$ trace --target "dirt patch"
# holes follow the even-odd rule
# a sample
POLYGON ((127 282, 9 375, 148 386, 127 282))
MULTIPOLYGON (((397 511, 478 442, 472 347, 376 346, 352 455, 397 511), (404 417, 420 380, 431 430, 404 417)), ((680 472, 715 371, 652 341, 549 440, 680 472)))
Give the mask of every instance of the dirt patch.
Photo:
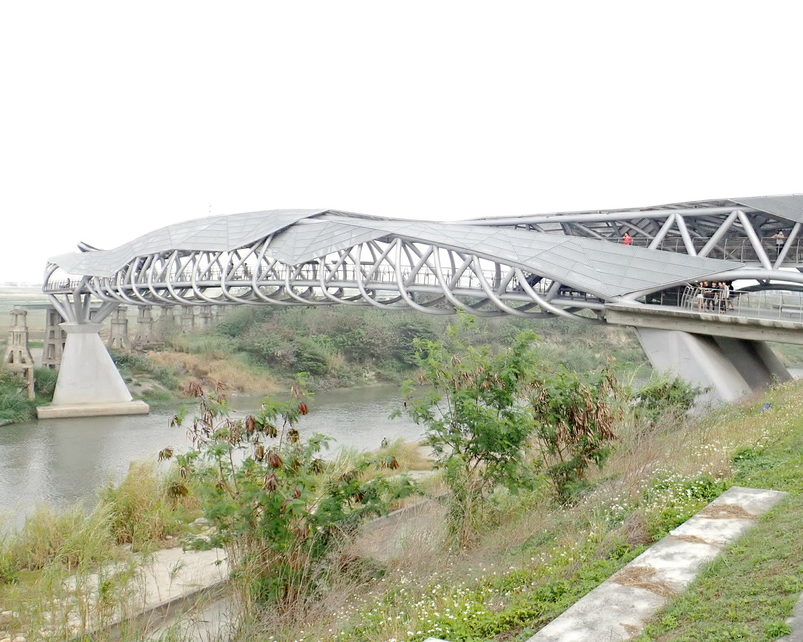
POLYGON ((683 541, 690 543, 712 545, 712 543, 700 537, 692 535, 670 535, 675 539, 683 541))
POLYGON ((442 541, 445 525, 446 507, 434 500, 426 500, 406 509, 396 516, 375 520, 364 525, 359 536, 354 545, 361 555, 371 557, 386 563, 399 556, 405 551, 416 551, 426 556, 426 549, 436 546, 442 541))
POLYGON ((650 591, 665 598, 670 599, 676 595, 676 591, 666 584, 662 582, 652 579, 657 572, 654 568, 647 566, 628 566, 611 578, 612 581, 621 585, 640 588, 650 591))
POLYGON ((698 515, 711 519, 745 519, 754 520, 758 517, 748 512, 740 506, 735 504, 711 504, 701 511, 698 515))

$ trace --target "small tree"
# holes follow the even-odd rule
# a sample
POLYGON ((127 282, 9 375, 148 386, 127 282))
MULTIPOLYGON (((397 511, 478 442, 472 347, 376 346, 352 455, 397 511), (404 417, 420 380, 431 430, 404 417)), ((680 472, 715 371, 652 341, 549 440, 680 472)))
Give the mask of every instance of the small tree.
POLYGON ((615 421, 621 417, 622 411, 618 401, 623 392, 609 365, 600 372, 583 377, 564 368, 554 373, 542 372, 531 381, 530 403, 535 424, 534 437, 544 461, 545 471, 555 490, 558 500, 566 503, 584 483, 588 469, 593 463, 601 469, 610 453, 610 442, 616 438, 613 430, 615 421))
POLYGON ((521 400, 535 361, 532 346, 537 337, 533 332, 520 333, 511 349, 492 355, 488 346, 478 349, 464 346, 458 337, 458 329, 453 327, 449 334, 455 351, 451 352, 442 341, 416 340, 418 364, 422 371, 420 383, 431 386, 415 397, 413 382, 407 381, 404 388, 407 410, 415 422, 427 426, 427 439, 437 457, 436 466, 445 470, 445 477, 451 491, 448 521, 450 532, 458 544, 466 545, 475 534, 489 495, 499 483, 514 491, 533 482, 533 476, 525 464, 525 450, 532 428, 531 410, 521 400))
POLYGON ((703 388, 679 377, 673 377, 667 373, 661 376, 654 376, 648 384, 633 394, 634 406, 633 413, 636 418, 644 419, 649 426, 654 426, 666 418, 673 420, 686 415, 691 410, 700 394, 707 392, 710 388, 703 388))
POLYGON ((349 536, 364 517, 385 512, 390 502, 412 492, 412 484, 406 479, 366 478, 367 470, 380 464, 369 456, 361 457, 344 471, 319 457, 329 439, 317 434, 305 442, 296 427, 299 417, 308 413, 303 386, 294 385, 289 400, 265 399, 260 414, 242 419, 231 418, 224 398, 197 390, 201 412, 189 429, 194 449, 178 458, 180 469, 186 475, 195 475, 201 482, 205 514, 216 529, 211 544, 227 547, 235 579, 245 591, 246 605, 273 603, 282 611, 295 606, 313 590, 325 576, 323 560, 344 538, 349 536))

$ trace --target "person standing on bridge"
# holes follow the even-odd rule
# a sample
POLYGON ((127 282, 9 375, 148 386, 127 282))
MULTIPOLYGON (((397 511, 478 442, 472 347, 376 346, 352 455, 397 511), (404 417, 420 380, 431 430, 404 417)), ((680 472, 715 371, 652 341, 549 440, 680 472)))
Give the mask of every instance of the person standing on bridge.
POLYGON ((785 236, 782 230, 779 229, 775 234, 770 237, 775 240, 776 252, 776 258, 779 257, 783 247, 785 239, 785 236))
POLYGON ((730 289, 728 283, 724 282, 719 283, 720 290, 719 299, 720 309, 720 313, 726 313, 728 309, 728 302, 730 295, 730 289))
POLYGON ((625 232, 623 236, 623 244, 626 245, 632 245, 633 239, 631 235, 627 232, 625 232))

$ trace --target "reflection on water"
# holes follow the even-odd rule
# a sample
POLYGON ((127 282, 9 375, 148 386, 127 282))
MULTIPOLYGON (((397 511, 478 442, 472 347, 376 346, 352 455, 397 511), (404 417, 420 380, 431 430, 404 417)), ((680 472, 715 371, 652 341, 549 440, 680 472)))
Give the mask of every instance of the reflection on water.
MULTIPOLYGON (((123 478, 132 461, 154 459, 159 450, 167 446, 182 450, 190 446, 183 428, 169 428, 169 421, 176 409, 155 410, 149 415, 44 420, 0 428, 0 513, 10 515, 10 521, 18 525, 38 502, 61 508, 81 499, 88 504, 93 503, 97 490, 111 479, 118 481, 123 478)), ((397 388, 378 387, 365 389, 318 393, 310 404, 311 411, 298 425, 303 436, 319 431, 334 438, 331 448, 344 447, 366 450, 377 449, 383 438, 413 441, 421 437, 422 429, 405 416, 390 420, 389 415, 401 404, 397 388)), ((257 410, 262 396, 240 396, 230 400, 231 407, 239 414, 257 410)))

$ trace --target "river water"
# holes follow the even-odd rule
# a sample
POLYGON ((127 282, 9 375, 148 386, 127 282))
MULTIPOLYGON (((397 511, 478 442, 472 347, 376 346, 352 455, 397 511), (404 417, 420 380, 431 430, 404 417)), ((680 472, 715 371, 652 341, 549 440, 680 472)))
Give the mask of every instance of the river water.
MULTIPOLYGON (((184 428, 170 428, 169 421, 179 407, 153 409, 149 415, 45 420, 0 427, 0 513, 6 517, 6 526, 20 526, 38 502, 61 509, 80 500, 89 506, 93 504, 98 490, 111 480, 121 481, 133 461, 154 459, 161 449, 169 446, 178 451, 190 447, 184 428)), ((333 437, 332 450, 342 447, 369 450, 379 449, 382 439, 412 441, 420 439, 424 431, 405 416, 390 420, 389 415, 402 404, 396 387, 376 387, 318 393, 310 404, 310 412, 298 425, 303 436, 319 432, 333 437)), ((261 395, 231 397, 229 405, 238 413, 252 412, 259 408, 261 395)), ((195 407, 190 401, 186 404, 190 411, 187 416, 191 417, 195 407)))

